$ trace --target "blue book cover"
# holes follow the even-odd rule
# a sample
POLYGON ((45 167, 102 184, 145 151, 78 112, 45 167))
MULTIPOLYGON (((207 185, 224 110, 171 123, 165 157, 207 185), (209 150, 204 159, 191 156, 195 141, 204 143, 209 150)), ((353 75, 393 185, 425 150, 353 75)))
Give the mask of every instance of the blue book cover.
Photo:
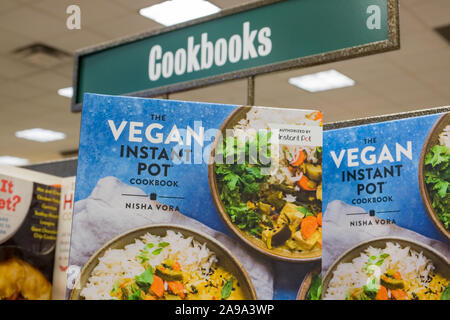
POLYGON ((450 273, 448 261, 450 256, 449 241, 450 208, 449 204, 450 162, 450 114, 434 114, 325 131, 324 139, 324 204, 323 255, 322 268, 324 276, 323 283, 323 294, 325 299, 435 299, 448 298, 450 273))
POLYGON ((296 299, 304 277, 320 263, 322 252, 322 117, 320 111, 202 103, 88 94, 84 97, 71 243, 68 294, 71 299, 257 299, 296 299))

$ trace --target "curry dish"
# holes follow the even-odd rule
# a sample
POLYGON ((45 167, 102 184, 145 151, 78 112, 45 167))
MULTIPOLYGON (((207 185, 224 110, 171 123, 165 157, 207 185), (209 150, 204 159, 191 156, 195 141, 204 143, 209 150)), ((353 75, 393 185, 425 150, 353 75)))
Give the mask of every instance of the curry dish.
POLYGON ((0 263, 0 299, 15 300, 22 299, 31 300, 49 300, 51 297, 51 285, 42 273, 28 263, 18 258, 14 257, 0 263))
POLYGON ((243 295, 238 281, 229 273, 220 267, 212 267, 209 272, 208 279, 202 280, 182 270, 181 264, 175 261, 167 260, 162 264, 153 268, 148 265, 146 271, 137 277, 133 278, 124 278, 116 281, 111 292, 111 296, 120 300, 219 300, 223 299, 238 300, 243 299, 243 295))
POLYGON ((171 230, 167 230, 167 234, 163 237, 147 233, 121 249, 109 249, 99 258, 99 262, 92 271, 86 284, 79 295, 87 300, 105 300, 109 299, 118 300, 216 300, 245 299, 244 291, 238 278, 223 266, 217 258, 215 253, 208 248, 205 243, 199 243, 191 237, 185 237, 181 234, 171 230))
MULTIPOLYGON (((287 145, 279 145, 275 155, 272 149, 271 131, 258 131, 243 142, 240 134, 246 131, 238 126, 235 130, 235 136, 224 139, 223 143, 218 144, 215 152, 216 162, 214 166, 214 173, 222 206, 233 224, 242 232, 253 238, 255 242, 267 250, 289 256, 294 256, 305 253, 315 253, 320 257, 322 242, 322 147, 287 145), (260 160, 251 162, 249 151, 256 147, 258 149, 260 160), (268 166, 260 159, 266 157, 275 162, 275 166, 268 166), (236 163, 231 163, 225 160, 238 154, 236 163), (239 161, 239 155, 246 155, 245 161, 239 161), (221 155, 225 161, 221 164, 217 160, 221 155)), ((321 114, 317 112, 309 115, 310 119, 320 119, 321 114)))

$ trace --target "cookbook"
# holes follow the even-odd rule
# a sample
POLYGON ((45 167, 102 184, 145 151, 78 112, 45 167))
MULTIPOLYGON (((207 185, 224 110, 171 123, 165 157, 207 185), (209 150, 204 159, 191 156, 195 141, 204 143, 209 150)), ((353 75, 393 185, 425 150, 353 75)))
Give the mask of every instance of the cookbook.
MULTIPOLYGON (((61 197, 68 192, 73 192, 73 186, 66 186, 68 178, 61 178, 24 169, 6 166, 0 166, 0 300, 40 300, 63 299, 66 285, 66 274, 67 264, 56 249, 62 239, 61 234, 65 237, 70 237, 70 228, 60 222, 60 210, 61 197)), ((65 221, 71 221, 71 209, 65 209, 65 221)))
POLYGON ((67 297, 71 299, 164 300, 207 299, 296 299, 305 275, 319 264, 322 254, 322 115, 321 111, 253 106, 244 106, 87 94, 84 98, 72 230, 67 297))
POLYGON ((449 231, 450 225, 450 113, 438 113, 330 130, 325 131, 324 168, 324 213, 322 273, 324 277, 322 292, 324 299, 371 300, 450 300, 450 235, 449 231))

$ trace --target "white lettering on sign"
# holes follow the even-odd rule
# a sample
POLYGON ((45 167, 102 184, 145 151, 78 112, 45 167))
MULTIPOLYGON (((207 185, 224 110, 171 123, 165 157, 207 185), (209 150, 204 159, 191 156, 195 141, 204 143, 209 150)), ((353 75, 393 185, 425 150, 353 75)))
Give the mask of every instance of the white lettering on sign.
POLYGON ((371 15, 367 18, 366 24, 368 29, 371 30, 377 29, 381 29, 381 10, 379 6, 377 5, 371 5, 367 7, 366 13, 371 15))
POLYGON ((158 81, 161 77, 169 78, 175 75, 180 76, 186 73, 190 73, 210 69, 214 64, 219 67, 223 66, 228 62, 233 63, 237 63, 243 60, 247 60, 269 55, 272 50, 271 31, 270 27, 265 27, 259 30, 251 30, 250 22, 243 23, 243 30, 242 35, 238 34, 232 35, 229 39, 221 38, 217 39, 215 43, 208 40, 208 33, 202 33, 200 42, 196 44, 194 36, 187 37, 187 44, 186 48, 180 48, 174 53, 170 51, 163 52, 161 45, 157 44, 152 47, 149 52, 149 59, 148 72, 150 81, 158 81))
POLYGON ((66 12, 69 16, 66 21, 66 25, 69 30, 81 29, 81 10, 79 6, 77 5, 70 5, 66 8, 66 12))
POLYGON ((347 167, 356 167, 360 165, 359 160, 365 165, 379 164, 386 161, 391 163, 396 162, 401 162, 404 156, 405 157, 411 160, 413 159, 413 150, 411 141, 406 141, 406 148, 398 143, 395 143, 395 159, 394 156, 394 152, 385 143, 382 147, 380 152, 377 152, 377 149, 373 146, 367 146, 363 148, 360 153, 359 148, 352 148, 345 150, 341 150, 338 156, 335 151, 330 151, 330 154, 337 168, 339 168, 346 154, 347 154, 347 167))

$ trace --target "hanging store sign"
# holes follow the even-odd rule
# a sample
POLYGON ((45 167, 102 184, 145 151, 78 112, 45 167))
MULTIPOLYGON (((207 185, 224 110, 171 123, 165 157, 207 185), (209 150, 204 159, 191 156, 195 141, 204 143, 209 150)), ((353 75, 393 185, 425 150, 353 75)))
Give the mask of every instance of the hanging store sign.
POLYGON ((399 48, 398 0, 264 0, 232 9, 197 20, 78 52, 75 59, 74 95, 72 99, 72 111, 80 111, 84 93, 123 94, 138 96, 154 96, 204 86, 209 84, 281 70, 309 66, 381 52, 399 48))

